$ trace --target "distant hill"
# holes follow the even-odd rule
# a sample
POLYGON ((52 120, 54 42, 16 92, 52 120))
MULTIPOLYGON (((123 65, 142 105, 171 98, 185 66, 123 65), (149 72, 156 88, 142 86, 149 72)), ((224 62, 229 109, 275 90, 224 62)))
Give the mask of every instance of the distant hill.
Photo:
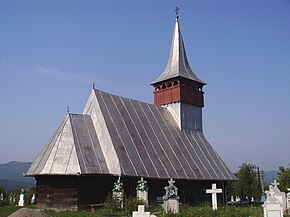
POLYGON ((4 187, 6 191, 7 190, 10 190, 18 188, 30 188, 34 186, 35 186, 35 181, 33 177, 25 177, 24 178, 23 173, 27 172, 27 171, 31 164, 31 162, 20 162, 13 161, 4 164, 0 164, 0 186, 4 187))

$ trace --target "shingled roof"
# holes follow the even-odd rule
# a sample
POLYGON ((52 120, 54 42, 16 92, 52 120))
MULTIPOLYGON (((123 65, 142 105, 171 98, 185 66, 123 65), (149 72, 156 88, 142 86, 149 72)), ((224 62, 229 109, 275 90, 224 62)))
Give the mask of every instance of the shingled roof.
POLYGON ((33 163, 26 175, 30 176, 59 174, 64 175, 111 175, 168 179, 166 178, 197 180, 234 180, 234 176, 208 142, 201 131, 184 131, 180 130, 169 111, 165 108, 114 95, 93 89, 84 110, 83 114, 69 114, 33 163))

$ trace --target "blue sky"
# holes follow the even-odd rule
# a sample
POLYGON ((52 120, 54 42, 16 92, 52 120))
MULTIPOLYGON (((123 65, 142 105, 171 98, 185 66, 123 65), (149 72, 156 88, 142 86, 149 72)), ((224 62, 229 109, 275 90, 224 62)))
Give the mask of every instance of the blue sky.
POLYGON ((147 1, 119 1, 115 0, 97 1, 55 1, 27 1, 3 0, 0 3, 0 112, 1 116, 0 129, 0 164, 13 160, 22 161, 32 161, 37 155, 64 118, 69 105, 71 113, 81 113, 94 82, 97 89, 151 103, 153 102, 153 89, 150 85, 162 72, 167 64, 175 18, 174 10, 177 5, 180 9, 180 24, 190 65, 200 79, 206 82, 205 93, 205 107, 203 111, 204 132, 211 144, 231 169, 235 172, 243 162, 256 164, 263 170, 278 169, 279 165, 288 166, 290 147, 290 0, 239 0, 147 1))

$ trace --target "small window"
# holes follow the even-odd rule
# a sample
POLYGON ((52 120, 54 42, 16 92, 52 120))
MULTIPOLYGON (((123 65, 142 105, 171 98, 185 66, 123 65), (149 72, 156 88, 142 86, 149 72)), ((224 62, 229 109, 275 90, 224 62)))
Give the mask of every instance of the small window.
POLYGON ((173 86, 177 86, 178 85, 178 81, 174 81, 173 86))

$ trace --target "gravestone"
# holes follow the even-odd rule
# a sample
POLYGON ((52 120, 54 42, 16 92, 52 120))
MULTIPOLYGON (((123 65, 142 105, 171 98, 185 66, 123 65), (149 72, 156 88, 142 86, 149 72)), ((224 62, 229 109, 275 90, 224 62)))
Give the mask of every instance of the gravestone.
POLYGON ((268 193, 269 196, 268 197, 262 206, 263 208, 264 213, 264 217, 283 217, 283 207, 279 200, 280 199, 275 198, 274 194, 275 194, 273 186, 270 185, 268 193))
POLYGON ((21 189, 20 198, 19 196, 18 206, 23 207, 24 205, 24 191, 25 190, 21 189))
POLYGON ((287 194, 287 209, 289 214, 290 214, 290 188, 287 188, 287 189, 289 192, 287 194))
POLYGON ((113 195, 112 195, 114 200, 115 200, 117 207, 121 209, 123 208, 123 199, 124 191, 123 184, 120 180, 120 177, 118 177, 118 179, 115 183, 114 181, 113 190, 112 188, 113 195))
POLYGON ((232 194, 231 198, 231 202, 234 202, 234 196, 232 194))
POLYGON ((212 194, 212 208, 213 210, 217 210, 217 193, 222 193, 222 189, 218 189, 216 188, 216 184, 214 183, 213 182, 212 187, 211 189, 207 189, 206 192, 208 194, 212 194))
POLYGON ((147 181, 142 177, 141 176, 141 180, 138 181, 137 188, 136 187, 137 193, 137 199, 144 201, 144 203, 147 207, 148 205, 148 188, 147 181))
POLYGON ((282 205, 283 209, 283 211, 285 211, 287 206, 286 203, 286 195, 283 191, 282 193, 278 187, 279 183, 279 182, 276 181, 278 180, 274 180, 271 184, 272 184, 274 193, 274 197, 278 199, 282 205))
POLYGON ((12 193, 10 193, 9 196, 9 203, 11 206, 12 202, 13 196, 12 198, 12 193))
POLYGON ((14 193, 12 197, 12 204, 15 205, 16 205, 16 194, 14 193))
POLYGON ((33 194, 31 200, 31 204, 34 204, 35 202, 35 194, 33 194))
POLYGON ((241 201, 239 196, 236 196, 236 202, 240 202, 241 201))
POLYGON ((178 188, 174 185, 175 181, 174 182, 172 178, 170 178, 169 182, 168 180, 169 185, 164 188, 166 193, 165 194, 163 197, 163 207, 166 213, 170 212, 173 213, 179 213, 179 203, 178 188))
POLYGON ((157 217, 154 215, 150 215, 150 212, 145 212, 145 206, 143 205, 138 205, 138 211, 133 211, 132 213, 132 217, 157 217))
POLYGON ((138 211, 133 211, 132 216, 133 217, 150 217, 150 212, 145 212, 144 209, 145 211, 145 206, 143 205, 138 205, 138 211))

